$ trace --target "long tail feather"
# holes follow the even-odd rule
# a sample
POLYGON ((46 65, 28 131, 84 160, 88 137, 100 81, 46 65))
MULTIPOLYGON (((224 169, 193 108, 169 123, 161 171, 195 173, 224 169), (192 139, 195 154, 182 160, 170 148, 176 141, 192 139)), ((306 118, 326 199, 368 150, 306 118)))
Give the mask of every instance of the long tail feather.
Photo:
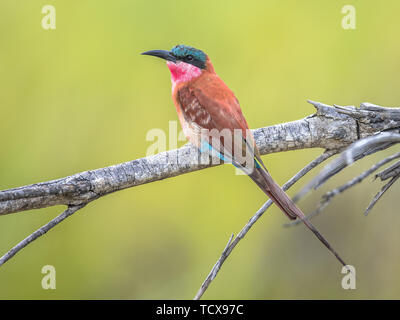
POLYGON ((304 214, 281 188, 272 178, 268 172, 259 167, 253 169, 253 173, 249 175, 253 180, 271 199, 289 218, 293 220, 297 218, 301 219, 303 222, 314 234, 333 254, 339 261, 343 266, 347 266, 345 262, 322 235, 315 227, 305 216, 304 214))

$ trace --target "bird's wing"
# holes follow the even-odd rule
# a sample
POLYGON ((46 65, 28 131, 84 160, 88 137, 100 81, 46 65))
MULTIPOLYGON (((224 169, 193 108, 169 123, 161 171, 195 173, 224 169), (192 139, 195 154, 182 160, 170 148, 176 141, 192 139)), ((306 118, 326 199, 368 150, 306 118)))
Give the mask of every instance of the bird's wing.
POLYGON ((177 93, 177 97, 183 117, 192 130, 191 138, 201 139, 203 144, 206 136, 201 134, 201 130, 206 130, 208 134, 208 143, 211 144, 213 149, 223 156, 222 159, 241 167, 243 161, 251 158, 253 162, 254 157, 259 158, 258 152, 255 148, 254 140, 246 121, 241 111, 238 101, 232 92, 218 76, 211 76, 204 79, 201 83, 185 86, 179 89, 177 93), (242 156, 238 157, 240 151, 242 156))
POLYGON ((241 129, 244 142, 252 153, 259 164, 266 170, 267 170, 262 160, 258 149, 255 143, 254 137, 249 129, 247 122, 240 107, 238 99, 225 83, 215 74, 209 76, 209 78, 205 78, 206 85, 201 86, 197 86, 195 90, 195 95, 203 106, 210 106, 210 111, 212 115, 215 115, 215 122, 225 128, 226 122, 228 118, 230 127, 229 128, 241 129))

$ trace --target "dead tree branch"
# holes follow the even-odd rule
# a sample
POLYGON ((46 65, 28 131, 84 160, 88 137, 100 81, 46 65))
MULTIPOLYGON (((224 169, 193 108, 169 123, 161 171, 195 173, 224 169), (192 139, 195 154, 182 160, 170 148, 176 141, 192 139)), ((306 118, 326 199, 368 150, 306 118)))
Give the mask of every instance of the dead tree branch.
MULTIPOLYGON (((211 166, 209 159, 202 159, 197 149, 190 145, 184 147, 112 166, 83 172, 67 177, 51 181, 0 191, 0 215, 58 205, 66 205, 70 206, 88 203, 103 196, 116 191, 206 168, 211 166)), ((313 103, 317 110, 315 114, 300 120, 254 130, 255 140, 261 154, 309 148, 338 149, 345 147, 358 139, 357 121, 355 116, 340 113, 340 109, 319 103, 313 103)), ((373 126, 367 126, 362 131, 363 136, 377 132, 373 126)))
MULTIPOLYGON (((332 177, 355 162, 367 156, 388 148, 400 142, 400 134, 393 132, 382 132, 355 142, 342 152, 341 155, 329 164, 305 187, 293 198, 296 202, 312 189, 316 189, 320 187, 332 177)), ((361 182, 374 172, 386 164, 400 157, 400 151, 390 156, 381 160, 368 169, 346 183, 326 193, 322 196, 322 200, 316 209, 312 213, 307 216, 307 220, 313 218, 322 212, 330 203, 334 197, 361 182)), ((364 214, 367 215, 377 202, 383 195, 394 183, 400 175, 400 160, 398 162, 376 174, 374 178, 379 178, 383 181, 392 178, 388 183, 383 186, 380 192, 376 195, 367 208, 364 214)), ((297 225, 303 221, 297 220, 284 225, 291 226, 297 225)))
MULTIPOLYGON (((313 188, 317 187, 355 161, 400 142, 400 109, 382 107, 365 102, 358 108, 351 106, 344 107, 335 105, 331 106, 317 102, 309 101, 316 109, 316 113, 300 120, 254 130, 254 137, 261 154, 310 148, 323 148, 325 152, 300 171, 282 187, 286 190, 307 173, 319 164, 340 151, 350 147, 295 196, 294 200, 298 201, 313 188)), ((69 206, 65 211, 25 239, 0 258, 0 265, 4 264, 20 250, 90 202, 113 192, 206 168, 215 165, 215 159, 205 159, 191 144, 184 147, 112 166, 83 172, 56 180, 0 191, 0 215, 9 214, 27 210, 43 208, 56 205, 64 205, 69 206)), ((231 252, 273 202, 267 201, 249 221, 235 238, 231 237, 222 254, 194 298, 199 299, 204 293, 231 252)), ((391 179, 371 203, 369 210, 383 194, 400 176, 400 162, 376 174, 381 180, 391 179)), ((345 185, 332 191, 328 199, 360 182, 385 164, 400 156, 396 154, 381 161, 369 170, 345 185)))
POLYGON ((4 255, 0 259, 0 266, 2 265, 30 243, 46 233, 48 231, 80 209, 84 207, 84 205, 80 205, 76 206, 72 206, 68 207, 65 211, 55 218, 43 226, 27 237, 11 249, 4 255))

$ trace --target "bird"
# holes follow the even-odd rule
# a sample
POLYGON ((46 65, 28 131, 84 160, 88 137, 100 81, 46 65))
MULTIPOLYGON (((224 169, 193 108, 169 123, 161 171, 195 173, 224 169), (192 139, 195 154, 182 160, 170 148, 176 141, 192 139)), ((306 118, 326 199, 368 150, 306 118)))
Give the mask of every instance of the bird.
POLYGON ((250 177, 257 185, 278 207, 290 220, 300 219, 335 257, 343 266, 347 267, 346 263, 310 221, 306 217, 302 211, 273 179, 263 162, 253 136, 236 97, 222 79, 218 76, 208 55, 204 51, 183 44, 174 46, 171 50, 152 50, 141 53, 144 55, 153 56, 165 60, 170 72, 172 85, 172 98, 184 133, 187 139, 202 152, 208 152, 213 155, 217 155, 224 163, 231 163, 250 177))

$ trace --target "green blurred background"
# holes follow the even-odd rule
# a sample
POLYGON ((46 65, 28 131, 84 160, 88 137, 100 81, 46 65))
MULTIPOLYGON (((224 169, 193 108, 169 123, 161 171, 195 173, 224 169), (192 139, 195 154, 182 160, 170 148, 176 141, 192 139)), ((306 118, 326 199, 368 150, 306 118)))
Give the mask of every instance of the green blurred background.
MULTIPOLYGON (((140 52, 152 49, 168 49, 182 42, 202 49, 211 57, 217 72, 237 95, 251 127, 255 128, 298 119, 315 112, 305 99, 345 105, 367 101, 387 106, 400 105, 398 85, 400 62, 399 23, 400 1, 309 1, 175 1, 93 0, 77 1, 1 0, 0 5, 0 120, 0 190, 61 177, 142 157, 151 143, 145 140, 147 131, 154 128, 168 129, 168 121, 177 119, 171 99, 169 72, 162 61, 141 56, 140 52), (42 30, 42 5, 55 5, 57 17, 57 30, 42 30), (343 30, 341 7, 350 3, 356 7, 356 30, 343 30)), ((247 177, 234 175, 231 166, 220 166, 115 193, 92 203, 33 243, 0 268, 0 298, 70 299, 189 299, 193 297, 218 257, 232 232, 237 233, 267 198, 247 177), (56 266, 57 290, 43 290, 41 268, 48 264, 56 266)), ((357 290, 342 290, 341 285, 341 266, 304 226, 288 229, 281 227, 287 220, 275 207, 270 209, 234 251, 203 298, 212 299, 265 299, 298 298, 309 299, 400 298, 399 216, 396 198, 400 187, 395 185, 367 218, 361 214, 382 183, 369 181, 338 197, 314 222, 346 260, 357 268, 357 290)), ((62 211, 63 206, 0 216, 0 250, 1 254, 62 211)), ((276 181, 283 183, 322 151, 306 150, 263 156, 276 181)), ((321 190, 313 194, 300 204, 307 213, 313 210, 324 192, 355 175, 382 157, 382 153, 347 169, 321 190)))

